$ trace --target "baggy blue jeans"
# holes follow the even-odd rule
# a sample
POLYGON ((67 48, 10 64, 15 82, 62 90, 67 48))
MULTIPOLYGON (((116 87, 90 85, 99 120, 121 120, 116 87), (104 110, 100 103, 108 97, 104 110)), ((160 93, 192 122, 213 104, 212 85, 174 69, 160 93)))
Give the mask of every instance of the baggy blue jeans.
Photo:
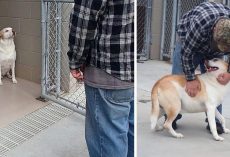
POLYGON ((87 102, 86 109, 85 135, 87 145, 90 157, 134 157, 134 88, 117 90, 96 88, 86 85, 85 84, 86 102, 87 102))
MULTIPOLYGON (((182 45, 181 42, 177 42, 176 45, 173 55, 173 59, 172 74, 184 74, 183 72, 181 58, 181 49, 182 45)), ((206 72, 204 64, 204 57, 202 55, 198 54, 196 54, 193 59, 195 67, 198 67, 200 64, 200 67, 201 73, 205 73, 206 72)), ((220 104, 217 108, 217 109, 222 115, 222 104, 220 104)), ((217 118, 216 120, 218 122, 219 122, 217 118)))

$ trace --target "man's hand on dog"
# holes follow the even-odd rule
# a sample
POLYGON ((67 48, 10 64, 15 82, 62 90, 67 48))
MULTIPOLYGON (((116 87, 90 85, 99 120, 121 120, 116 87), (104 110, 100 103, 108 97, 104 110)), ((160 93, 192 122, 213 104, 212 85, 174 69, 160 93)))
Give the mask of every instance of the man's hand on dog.
POLYGON ((188 95, 192 97, 195 97, 200 90, 201 90, 201 86, 199 80, 191 80, 193 81, 188 81, 187 80, 185 89, 188 95))
POLYGON ((217 79, 217 80, 220 84, 225 85, 230 81, 230 74, 228 73, 223 73, 219 75, 217 79))

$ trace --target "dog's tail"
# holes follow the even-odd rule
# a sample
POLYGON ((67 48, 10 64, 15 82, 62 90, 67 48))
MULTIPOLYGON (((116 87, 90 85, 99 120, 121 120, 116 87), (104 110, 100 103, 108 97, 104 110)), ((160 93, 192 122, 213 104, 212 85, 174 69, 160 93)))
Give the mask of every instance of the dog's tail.
POLYGON ((158 98, 158 87, 159 86, 155 85, 152 90, 151 101, 152 99, 152 103, 151 118, 151 129, 154 130, 156 126, 158 119, 160 110, 160 106, 158 98))

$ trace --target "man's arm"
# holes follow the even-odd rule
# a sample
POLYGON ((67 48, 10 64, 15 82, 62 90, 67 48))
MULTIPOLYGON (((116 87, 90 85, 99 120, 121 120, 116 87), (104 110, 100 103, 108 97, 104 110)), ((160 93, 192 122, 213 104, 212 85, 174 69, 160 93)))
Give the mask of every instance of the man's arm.
POLYGON ((186 78, 186 80, 191 81, 191 80, 195 80, 195 73, 194 56, 195 54, 198 49, 199 47, 200 49, 200 44, 205 40, 203 36, 202 35, 202 26, 198 23, 200 22, 193 22, 195 23, 191 24, 190 28, 187 33, 185 39, 182 44, 182 48, 181 57, 183 70, 185 74, 186 78))
POLYGON ((69 66, 71 70, 73 70, 80 69, 85 63, 88 56, 90 52, 91 45, 95 37, 97 27, 97 23, 101 14, 103 14, 103 12, 105 8, 106 0, 75 0, 75 4, 70 18, 70 23, 69 44, 69 50, 67 54, 68 54, 69 60, 69 66))
POLYGON ((195 54, 200 47, 200 44, 205 40, 203 36, 202 27, 200 24, 201 23, 196 21, 190 25, 190 29, 188 30, 184 41, 182 47, 182 53, 181 51, 182 57, 181 55, 182 63, 183 71, 184 71, 186 79, 187 80, 185 90, 189 96, 193 97, 197 96, 196 95, 200 90, 201 86, 199 80, 196 80, 195 74, 195 70, 196 68, 194 64, 194 58, 195 54))

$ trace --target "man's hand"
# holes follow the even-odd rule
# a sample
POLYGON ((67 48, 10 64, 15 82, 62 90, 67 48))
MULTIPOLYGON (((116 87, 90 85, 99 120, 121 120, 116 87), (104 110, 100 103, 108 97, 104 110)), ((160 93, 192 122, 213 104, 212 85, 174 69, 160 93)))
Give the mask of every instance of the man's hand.
POLYGON ((79 81, 83 81, 84 77, 83 76, 83 72, 79 69, 75 69, 77 70, 71 70, 70 72, 74 78, 78 80, 79 81))
POLYGON ((225 85, 230 81, 230 74, 228 73, 224 73, 220 74, 217 78, 217 80, 220 84, 225 85))
POLYGON ((192 81, 188 81, 187 80, 185 89, 188 95, 192 97, 195 97, 200 90, 201 90, 201 86, 199 80, 194 80, 192 81))

